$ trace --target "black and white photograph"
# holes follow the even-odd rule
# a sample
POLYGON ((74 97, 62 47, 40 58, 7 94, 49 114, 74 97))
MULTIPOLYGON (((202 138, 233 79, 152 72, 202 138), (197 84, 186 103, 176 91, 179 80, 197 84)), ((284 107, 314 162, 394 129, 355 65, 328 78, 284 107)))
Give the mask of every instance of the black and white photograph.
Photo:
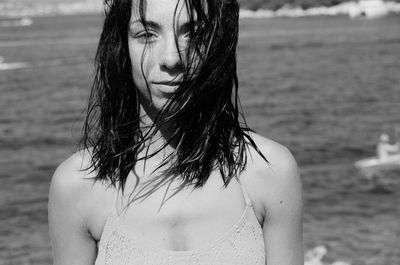
POLYGON ((400 0, 0 0, 0 265, 400 265, 400 0))

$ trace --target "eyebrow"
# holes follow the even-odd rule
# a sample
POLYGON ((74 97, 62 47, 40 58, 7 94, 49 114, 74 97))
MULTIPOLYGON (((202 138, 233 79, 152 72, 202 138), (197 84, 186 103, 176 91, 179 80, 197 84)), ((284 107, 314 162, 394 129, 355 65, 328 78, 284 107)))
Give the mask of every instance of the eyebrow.
MULTIPOLYGON (((162 28, 162 26, 160 23, 150 20, 146 20, 145 23, 147 26, 158 30, 162 28)), ((190 21, 187 21, 179 26, 179 30, 184 32, 188 30, 190 26, 190 21)), ((131 22, 130 25, 131 26, 136 23, 137 24, 143 25, 142 20, 138 19, 131 22)), ((198 23, 196 22, 198 21, 193 21, 194 24, 198 23)))
MULTIPOLYGON (((150 27, 157 29, 161 29, 161 25, 158 23, 154 21, 150 21, 152 20, 148 21, 145 21, 145 24, 150 27)), ((130 24, 131 26, 136 23, 138 23, 142 25, 143 25, 142 20, 138 19, 139 20, 132 21, 130 24)))

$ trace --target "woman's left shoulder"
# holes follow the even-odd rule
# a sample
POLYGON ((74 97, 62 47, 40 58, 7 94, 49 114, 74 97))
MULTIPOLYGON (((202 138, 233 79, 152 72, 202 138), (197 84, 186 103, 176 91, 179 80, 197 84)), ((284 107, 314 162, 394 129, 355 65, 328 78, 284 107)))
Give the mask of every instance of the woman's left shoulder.
POLYGON ((250 145, 248 149, 247 164, 244 176, 247 185, 251 196, 255 202, 262 206, 263 212, 270 211, 285 202, 289 208, 301 208, 302 192, 302 188, 301 179, 297 163, 291 151, 285 146, 265 137, 252 133, 250 138, 254 141, 256 148, 250 145))
POLYGON ((258 134, 252 133, 250 136, 253 141, 254 141, 256 148, 249 144, 248 155, 249 159, 248 160, 249 165, 247 166, 257 171, 262 171, 265 173, 261 175, 279 175, 281 179, 286 177, 291 178, 298 176, 298 166, 296 161, 291 151, 285 146, 277 142, 262 136, 258 134))

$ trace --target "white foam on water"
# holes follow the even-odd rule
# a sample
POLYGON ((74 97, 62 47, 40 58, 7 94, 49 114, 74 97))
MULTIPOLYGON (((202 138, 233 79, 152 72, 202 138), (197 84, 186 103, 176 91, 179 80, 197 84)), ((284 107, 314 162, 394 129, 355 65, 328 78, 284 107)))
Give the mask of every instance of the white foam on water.
MULTIPOLYGON (((69 15, 87 13, 99 13, 103 12, 104 7, 101 0, 92 0, 56 1, 44 1, 20 2, 13 0, 3 0, 0 4, 0 17, 15 17, 13 18, 26 17, 48 16, 57 15, 69 15)), ((240 18, 259 18, 282 17, 292 17, 315 16, 325 15, 328 16, 347 15, 351 17, 359 15, 365 8, 365 2, 380 2, 380 6, 372 7, 371 18, 376 9, 384 9, 386 13, 400 13, 400 3, 393 1, 374 0, 372 1, 354 1, 356 0, 341 3, 337 5, 328 7, 322 6, 305 9, 298 7, 286 5, 276 11, 259 9, 255 11, 249 10, 240 10, 240 18)))
POLYGON ((16 27, 25 26, 29 26, 33 24, 33 20, 30 18, 25 17, 27 18, 22 18, 18 20, 10 20, 0 21, 0 27, 16 27))
POLYGON ((50 45, 69 44, 73 45, 78 44, 92 44, 96 43, 97 39, 94 37, 89 37, 80 37, 64 39, 49 39, 41 38, 43 39, 23 40, 14 40, 0 41, 0 48, 3 47, 22 47, 29 46, 50 45))
POLYGON ((326 247, 324 246, 317 246, 312 249, 308 250, 305 254, 305 261, 304 265, 351 265, 350 263, 343 261, 336 261, 330 264, 322 262, 323 258, 327 253, 328 252, 326 247))
POLYGON ((26 1, 20 2, 13 0, 4 0, 0 2, 0 17, 11 17, 15 18, 22 17, 38 17, 42 16, 63 15, 69 15, 87 13, 99 13, 103 10, 103 6, 102 1, 96 0, 86 0, 64 1, 66 2, 58 1, 26 1))
POLYGON ((0 71, 12 70, 17 69, 26 68, 30 67, 30 64, 25 62, 20 62, 4 63, 4 58, 0 56, 0 71))
POLYGON ((255 11, 249 10, 240 10, 239 18, 262 18, 285 17, 296 17, 319 16, 333 16, 346 15, 352 17, 360 16, 364 11, 368 11, 364 15, 367 17, 373 18, 390 13, 400 13, 400 3, 391 1, 385 1, 375 0, 379 5, 368 7, 365 3, 366 1, 354 1, 344 2, 334 6, 327 7, 323 6, 304 9, 300 7, 295 7, 288 5, 286 5, 276 11, 259 9, 255 11))
POLYGON ((14 63, 0 63, 0 71, 11 70, 17 69, 26 68, 30 67, 30 64, 22 62, 16 62, 14 63))

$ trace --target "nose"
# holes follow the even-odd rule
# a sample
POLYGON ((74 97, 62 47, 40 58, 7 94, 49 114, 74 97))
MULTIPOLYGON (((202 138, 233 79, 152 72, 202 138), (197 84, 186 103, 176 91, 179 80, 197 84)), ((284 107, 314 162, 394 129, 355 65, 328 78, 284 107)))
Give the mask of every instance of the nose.
POLYGON ((179 47, 175 40, 175 39, 172 35, 172 37, 165 41, 164 45, 161 47, 160 56, 160 66, 161 70, 169 72, 169 74, 174 75, 175 75, 183 71, 183 67, 182 58, 183 54, 179 52, 179 47))

